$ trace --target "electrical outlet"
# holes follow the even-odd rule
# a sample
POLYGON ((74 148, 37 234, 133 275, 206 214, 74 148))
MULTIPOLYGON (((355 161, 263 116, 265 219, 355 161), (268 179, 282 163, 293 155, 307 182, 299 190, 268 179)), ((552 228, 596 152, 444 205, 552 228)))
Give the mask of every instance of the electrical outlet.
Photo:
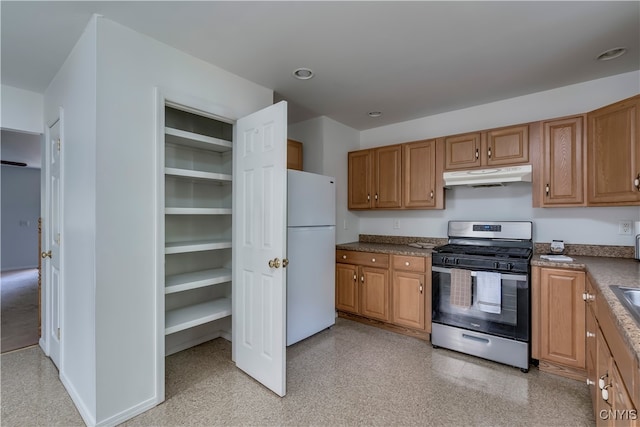
POLYGON ((393 229, 400 229, 400 220, 398 219, 393 219, 393 229))
POLYGON ((624 221, 619 221, 619 229, 618 234, 623 235, 631 235, 632 233, 632 226, 633 222, 629 220, 622 220, 624 221))

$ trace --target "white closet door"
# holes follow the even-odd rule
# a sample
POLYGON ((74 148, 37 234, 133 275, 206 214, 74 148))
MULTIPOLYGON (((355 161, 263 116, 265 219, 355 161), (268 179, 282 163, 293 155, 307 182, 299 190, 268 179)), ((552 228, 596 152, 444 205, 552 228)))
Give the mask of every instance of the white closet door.
POLYGON ((286 270, 282 265, 282 259, 286 256, 287 192, 286 157, 286 122, 287 102, 281 102, 239 120, 236 125, 233 175, 233 297, 233 350, 235 362, 238 367, 280 396, 284 396, 286 392, 286 270), (270 267, 269 262, 277 259, 270 267))

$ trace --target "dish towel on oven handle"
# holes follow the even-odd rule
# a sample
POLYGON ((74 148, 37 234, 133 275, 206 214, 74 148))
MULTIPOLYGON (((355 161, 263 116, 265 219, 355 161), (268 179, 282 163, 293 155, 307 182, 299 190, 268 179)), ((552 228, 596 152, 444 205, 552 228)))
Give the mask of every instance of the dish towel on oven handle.
POLYGON ((477 307, 482 311, 489 313, 500 314, 501 312, 501 273, 477 271, 476 276, 477 307))
POLYGON ((460 269, 451 269, 451 278, 450 301, 450 305, 463 308, 469 308, 471 305, 471 288, 472 284, 471 279, 471 271, 460 269))

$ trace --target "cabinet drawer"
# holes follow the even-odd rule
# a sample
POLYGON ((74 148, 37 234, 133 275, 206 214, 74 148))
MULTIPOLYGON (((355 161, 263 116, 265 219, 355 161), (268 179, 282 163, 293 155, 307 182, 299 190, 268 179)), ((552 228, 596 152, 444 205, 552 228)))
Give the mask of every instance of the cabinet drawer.
POLYGON ((416 272, 425 272, 426 261, 424 257, 408 256, 393 255, 392 258, 393 268, 396 270, 416 272))
POLYGON ((385 254, 365 252, 338 250, 336 252, 336 261, 341 263, 356 264, 365 266, 369 266, 385 268, 389 268, 389 255, 385 254))

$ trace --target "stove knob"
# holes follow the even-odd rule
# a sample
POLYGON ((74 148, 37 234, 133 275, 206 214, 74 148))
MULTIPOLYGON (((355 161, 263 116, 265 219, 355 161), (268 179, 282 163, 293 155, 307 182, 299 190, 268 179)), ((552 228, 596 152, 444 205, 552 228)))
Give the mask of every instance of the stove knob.
POLYGON ((499 269, 500 265, 501 264, 497 261, 496 261, 493 263, 494 269, 499 269))
POLYGON ((507 263, 506 268, 507 266, 507 270, 509 270, 509 271, 513 269, 513 264, 511 263, 507 263))

